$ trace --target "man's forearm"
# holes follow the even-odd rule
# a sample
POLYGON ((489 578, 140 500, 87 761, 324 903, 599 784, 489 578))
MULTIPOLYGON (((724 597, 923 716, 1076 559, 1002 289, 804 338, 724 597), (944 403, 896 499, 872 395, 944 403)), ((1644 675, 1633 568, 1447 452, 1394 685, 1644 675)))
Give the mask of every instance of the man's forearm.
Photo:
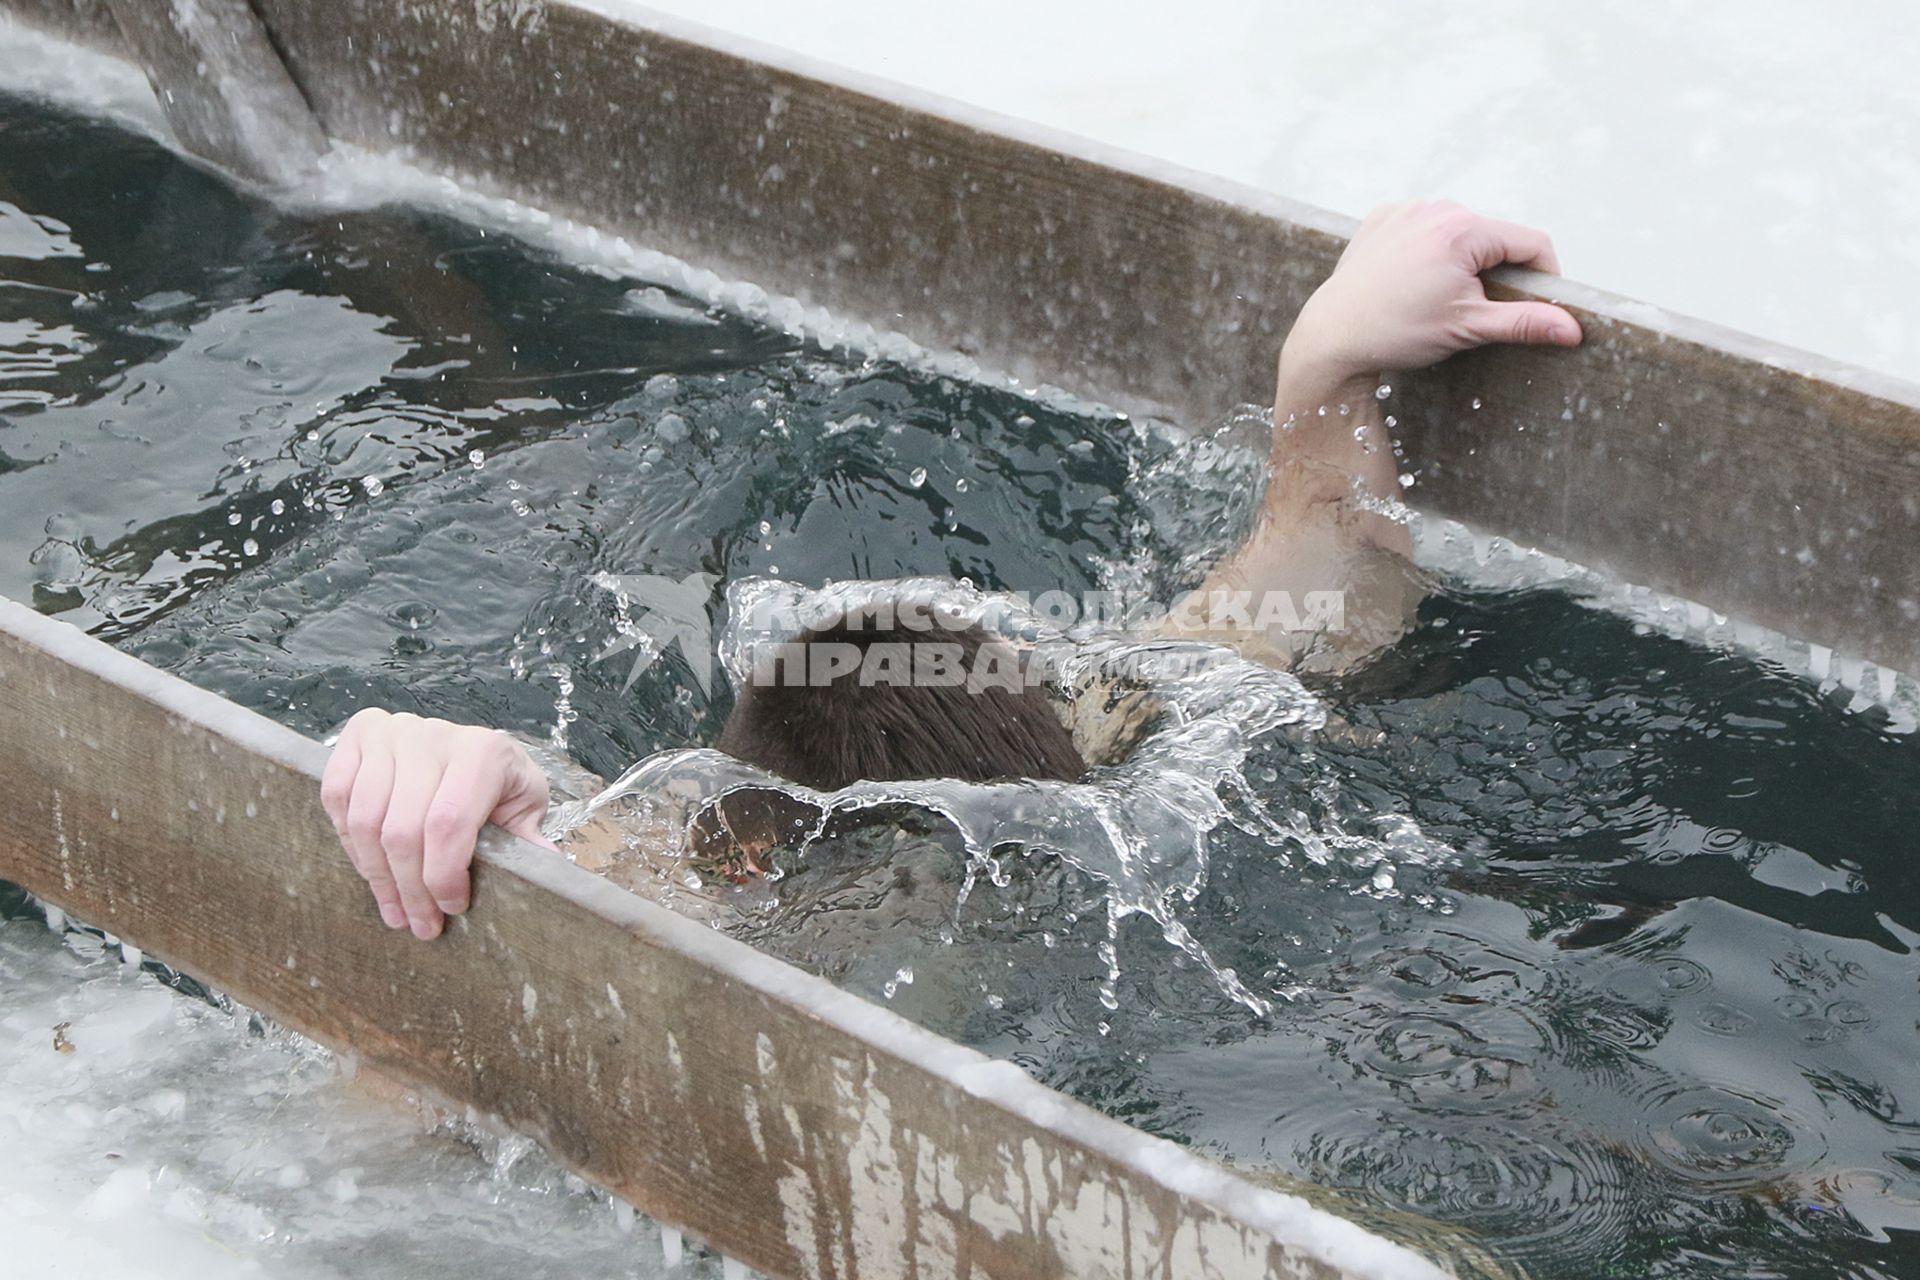
POLYGON ((1196 594, 1185 599, 1172 631, 1224 642, 1257 660, 1288 667, 1299 664, 1311 648, 1327 649, 1334 667, 1342 665, 1348 636, 1324 636, 1315 602, 1337 595, 1343 602, 1341 630, 1352 629, 1363 653, 1396 636, 1409 606, 1404 573, 1383 569, 1376 561, 1411 555, 1407 528, 1378 509, 1398 492, 1397 471, 1373 372, 1355 373, 1311 356, 1311 331, 1290 342, 1279 363, 1269 477, 1262 509, 1246 541, 1216 565, 1196 594), (1270 623, 1186 622, 1188 615, 1207 617, 1216 600, 1242 600, 1253 617, 1265 617, 1281 599, 1286 603, 1270 623))
POLYGON ((1246 542, 1216 566, 1197 594, 1202 602, 1217 595, 1304 598, 1336 592, 1345 603, 1341 625, 1326 624, 1324 638, 1306 621, 1251 625, 1171 625, 1172 631, 1205 633, 1270 661, 1320 660, 1332 669, 1392 642, 1416 608, 1423 585, 1410 563, 1411 535, 1398 513, 1399 471, 1377 390, 1383 368, 1421 370, 1459 351, 1499 341, 1577 346, 1582 332, 1573 315, 1552 304, 1534 301, 1496 302, 1486 296, 1479 273, 1506 262, 1557 272, 1550 242, 1538 231, 1470 213, 1453 203, 1413 203, 1379 208, 1362 223, 1333 272, 1301 309, 1278 362, 1270 476, 1263 509, 1246 542))
POLYGON ((1378 506, 1399 498, 1398 468, 1378 391, 1383 374, 1376 370, 1354 370, 1326 353, 1311 306, 1301 316, 1278 361, 1270 474, 1262 520, 1288 526, 1328 519, 1342 524, 1355 539, 1404 554, 1411 551, 1406 527, 1378 512, 1378 506))

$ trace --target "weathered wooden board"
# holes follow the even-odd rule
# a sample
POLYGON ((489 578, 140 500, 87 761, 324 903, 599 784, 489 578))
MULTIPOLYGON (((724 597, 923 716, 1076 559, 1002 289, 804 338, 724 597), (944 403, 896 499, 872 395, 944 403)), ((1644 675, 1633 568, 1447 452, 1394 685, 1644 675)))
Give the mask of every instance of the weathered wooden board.
POLYGON ((0 5, 0 11, 16 17, 36 27, 100 50, 124 54, 124 45, 118 26, 104 0, 5 0, 0 5))
POLYGON ((1257 1188, 797 970, 619 889, 550 853, 491 832, 477 865, 473 910, 431 945, 383 929, 317 802, 323 747, 13 603, 0 601, 0 875, 389 1076, 537 1138, 568 1167, 777 1277, 1041 1280, 1045 1278, 1438 1277, 1434 1267, 1294 1198, 1257 1188))
POLYGON ((105 0, 127 45, 148 74, 174 133, 191 152, 242 178, 272 186, 290 185, 311 173, 328 142, 291 79, 248 0, 194 0, 190 3, 168 3, 163 0, 105 0))
MULTIPOLYGON (((979 359, 987 366, 1194 424, 1269 393, 1276 346, 1309 291, 1329 271, 1351 225, 1346 219, 660 19, 613 21, 584 4, 255 0, 332 133, 371 146, 410 146, 432 167, 459 172, 725 273, 979 359)), ((1592 335, 1580 353, 1505 350, 1461 358, 1428 375, 1397 379, 1394 404, 1421 476, 1412 496, 1423 507, 1848 653, 1920 671, 1920 388, 1787 351, 1569 282, 1511 271, 1509 285, 1571 304, 1592 335)))
MULTIPOLYGON (((979 359, 984 366, 1192 424, 1268 394, 1276 346, 1308 292, 1328 272, 1353 224, 1347 219, 631 8, 598 0, 253 0, 300 86, 332 136, 373 148, 405 147, 424 164, 841 315, 979 359)), ((1416 377, 1396 377, 1394 404, 1419 475, 1414 504, 1855 656, 1920 673, 1920 394, 1913 384, 1817 359, 1573 283, 1510 270, 1505 287, 1566 302, 1587 322, 1591 341, 1578 353, 1507 350, 1473 354, 1416 377)), ((0 7, 100 44, 99 0, 0 0, 0 7)))

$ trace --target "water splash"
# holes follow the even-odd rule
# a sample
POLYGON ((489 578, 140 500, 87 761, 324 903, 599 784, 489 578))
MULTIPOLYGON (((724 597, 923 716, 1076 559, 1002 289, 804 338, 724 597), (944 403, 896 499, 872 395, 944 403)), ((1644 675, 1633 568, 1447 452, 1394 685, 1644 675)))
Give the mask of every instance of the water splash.
POLYGON ((1007 887, 1007 852, 1056 858, 1103 885, 1108 923, 1102 1003, 1115 1008, 1120 922, 1136 914, 1154 921, 1165 941, 1201 965, 1230 997, 1257 1015, 1270 1014, 1273 1005, 1209 955, 1182 914, 1208 880, 1210 834, 1228 823, 1278 846, 1289 841, 1322 852, 1328 841, 1309 827, 1304 813, 1262 803, 1242 771, 1253 743, 1282 726, 1310 730, 1324 724, 1323 706, 1293 677, 1209 645, 1055 628, 1024 599, 939 579, 839 583, 816 591, 768 578, 733 583, 728 593, 729 627, 720 644, 721 661, 737 687, 751 677, 754 653, 789 637, 789 629, 883 600, 912 603, 975 620, 1029 648, 1048 683, 1065 696, 1126 686, 1153 701, 1153 724, 1125 760, 1093 768, 1084 780, 975 783, 946 780, 859 783, 830 793, 794 785, 713 750, 665 752, 642 761, 590 802, 576 819, 617 808, 624 820, 674 831, 677 856, 686 857, 692 821, 708 806, 740 790, 775 790, 806 804, 818 817, 800 842, 802 851, 824 834, 832 817, 908 807, 939 817, 959 838, 967 864, 956 908, 981 884, 1007 887))

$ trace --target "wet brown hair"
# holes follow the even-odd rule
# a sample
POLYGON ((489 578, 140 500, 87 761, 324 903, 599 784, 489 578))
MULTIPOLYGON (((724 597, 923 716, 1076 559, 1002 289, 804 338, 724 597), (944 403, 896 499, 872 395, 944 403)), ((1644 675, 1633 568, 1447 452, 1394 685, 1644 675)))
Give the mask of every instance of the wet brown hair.
MULTIPOLYGON (((857 781, 894 781, 946 778, 980 782, 1013 779, 1079 780, 1088 769, 1045 689, 1020 680, 946 683, 863 678, 867 660, 878 646, 898 646, 893 655, 907 657, 909 677, 916 646, 941 646, 962 672, 978 671, 984 656, 1011 664, 1015 677, 1026 671, 1011 646, 976 623, 929 611, 915 615, 916 625, 902 626, 890 605, 858 609, 804 632, 778 650, 743 687, 716 746, 721 751, 785 779, 820 791, 835 790, 857 781), (859 663, 822 680, 820 657, 830 650, 859 663)), ((821 816, 815 807, 770 787, 732 792, 695 821, 694 840, 704 855, 732 868, 736 878, 760 869, 753 859, 758 850, 791 844, 817 827, 821 816)))
POLYGON ((867 660, 876 646, 898 646, 891 654, 912 662, 927 646, 941 646, 962 672, 980 671, 983 657, 1025 669, 1008 643, 977 624, 927 609, 912 614, 884 605, 863 607, 800 633, 745 684, 717 744, 718 749, 788 780, 822 791, 860 782, 947 778, 978 782, 1024 778, 1078 780, 1088 770, 1045 688, 1017 680, 1017 689, 1001 681, 924 682, 905 670, 895 679, 871 679, 867 660), (821 680, 820 655, 830 649, 859 656, 863 664, 821 680))

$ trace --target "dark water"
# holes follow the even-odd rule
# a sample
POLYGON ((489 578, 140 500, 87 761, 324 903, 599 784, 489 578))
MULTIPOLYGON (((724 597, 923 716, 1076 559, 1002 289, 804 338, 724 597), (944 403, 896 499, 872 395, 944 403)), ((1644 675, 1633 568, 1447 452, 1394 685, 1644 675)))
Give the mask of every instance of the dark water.
MULTIPOLYGON (((1454 590, 1428 601, 1419 633, 1331 697, 1335 730, 1264 742, 1248 770, 1257 790, 1325 824, 1380 833, 1409 817, 1450 856, 1397 862, 1387 887, 1373 855, 1313 860, 1305 846, 1217 832, 1212 873, 1189 917, 1210 953, 1280 1004, 1255 1018, 1138 918, 1121 925, 1118 1009, 1096 999, 1108 922, 1100 887, 1055 864, 1014 859, 1008 885, 955 902, 962 867, 937 831, 869 830, 811 852, 752 931, 759 941, 1142 1127, 1238 1163, 1363 1192, 1372 1207, 1453 1223, 1539 1276, 1920 1276, 1919 1000, 1920 850, 1907 815, 1920 778, 1920 747, 1764 665, 1651 636, 1554 591, 1482 596, 1454 590)), ((411 211, 299 215, 260 205, 110 128, 0 98, 0 590, 310 733, 371 702, 566 738, 578 758, 609 775, 649 750, 709 741, 727 707, 674 656, 624 690, 626 663, 595 661, 615 635, 613 604, 595 574, 968 577, 988 589, 1080 591, 1118 562, 1163 580, 1229 537, 1249 502, 1245 468, 1205 471, 1167 441, 974 386, 827 351, 548 258, 506 238, 411 211)))

